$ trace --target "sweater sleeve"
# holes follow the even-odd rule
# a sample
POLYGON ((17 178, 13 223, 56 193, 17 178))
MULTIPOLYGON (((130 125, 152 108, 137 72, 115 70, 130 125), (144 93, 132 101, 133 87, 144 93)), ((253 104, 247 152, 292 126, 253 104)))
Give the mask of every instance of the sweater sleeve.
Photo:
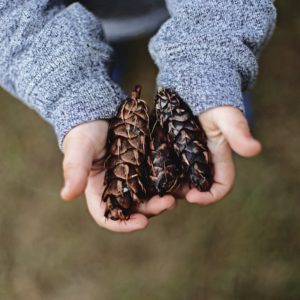
POLYGON ((60 147, 65 135, 74 127, 84 122, 105 118, 109 118, 113 116, 120 102, 125 96, 123 92, 108 76, 108 71, 113 50, 104 42, 104 34, 99 20, 91 13, 78 3, 66 7, 61 0, 0 0, 0 85, 37 112, 55 128, 60 147))
POLYGON ((228 105, 238 108, 243 111, 242 92, 253 86, 257 73, 257 59, 261 49, 270 36, 274 27, 276 16, 276 11, 272 0, 166 0, 170 15, 170 19, 165 22, 157 33, 150 41, 149 47, 150 53, 159 68, 159 74, 157 80, 159 86, 174 88, 190 106, 195 115, 214 107, 228 105))

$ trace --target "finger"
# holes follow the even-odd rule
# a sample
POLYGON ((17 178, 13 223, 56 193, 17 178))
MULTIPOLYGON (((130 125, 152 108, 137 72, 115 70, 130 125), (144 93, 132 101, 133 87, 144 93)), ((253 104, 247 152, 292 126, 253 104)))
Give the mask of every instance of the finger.
POLYGON ((63 162, 63 169, 65 184, 61 192, 61 197, 65 200, 71 200, 83 193, 86 186, 89 173, 90 172, 94 155, 94 150, 89 142, 81 139, 72 138, 69 142, 65 144, 64 150, 65 156, 63 162))
POLYGON ((99 226, 112 231, 117 232, 131 232, 143 229, 148 225, 148 219, 144 215, 137 213, 131 215, 129 220, 125 221, 115 221, 105 218, 104 214, 106 205, 103 201, 101 201, 103 191, 104 171, 100 174, 89 178, 87 186, 85 193, 87 202, 88 209, 93 218, 99 226))
POLYGON ((206 192, 201 192, 194 188, 189 191, 186 195, 187 202, 203 205, 207 205, 212 204, 220 200, 226 196, 232 189, 235 175, 235 170, 230 147, 223 136, 220 136, 218 140, 208 141, 208 146, 211 152, 213 165, 214 165, 214 182, 210 190, 206 192))
POLYGON ((156 195, 149 200, 139 205, 137 209, 137 212, 144 214, 142 215, 153 216, 158 215, 165 211, 172 210, 176 207, 176 202, 175 198, 171 195, 166 195, 162 197, 156 195))
POLYGON ((220 112, 219 110, 215 112, 215 121, 217 125, 226 138, 232 149, 238 154, 245 157, 251 157, 256 155, 260 153, 262 148, 260 142, 253 138, 250 131, 247 121, 241 111, 235 108, 227 107, 220 112))

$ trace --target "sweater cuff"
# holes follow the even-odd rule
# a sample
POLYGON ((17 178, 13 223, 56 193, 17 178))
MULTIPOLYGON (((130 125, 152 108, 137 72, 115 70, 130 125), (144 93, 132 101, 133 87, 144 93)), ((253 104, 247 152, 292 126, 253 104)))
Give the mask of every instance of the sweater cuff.
POLYGON ((157 85, 162 87, 175 89, 180 96, 190 107, 194 115, 197 115, 209 109, 221 106, 232 106, 237 108, 244 112, 243 99, 241 87, 241 76, 236 70, 229 66, 223 65, 218 62, 200 63, 194 65, 185 61, 171 61, 160 70, 157 80, 157 85))
POLYGON ((52 117, 54 128, 57 136, 60 149, 63 150, 63 141, 68 132, 73 128, 83 123, 103 119, 108 119, 114 117, 121 103, 127 96, 119 86, 112 81, 106 80, 99 81, 98 79, 90 79, 85 82, 78 82, 59 100, 59 104, 53 112, 52 117))
POLYGON ((161 69, 157 79, 157 85, 175 89, 182 98, 190 107, 194 115, 196 115, 213 108, 220 106, 232 106, 239 109, 244 112, 243 100, 241 86, 241 77, 238 71, 227 65, 219 63, 221 62, 192 65, 184 61, 177 62, 171 61, 165 68, 161 69))

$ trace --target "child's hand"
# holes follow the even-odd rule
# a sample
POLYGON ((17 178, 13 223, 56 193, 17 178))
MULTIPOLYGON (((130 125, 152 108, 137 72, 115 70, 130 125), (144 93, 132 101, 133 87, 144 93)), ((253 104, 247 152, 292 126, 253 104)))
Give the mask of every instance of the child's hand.
POLYGON ((216 202, 222 199, 231 191, 234 181, 235 174, 234 163, 232 157, 232 150, 238 154, 245 157, 251 157, 260 153, 261 149, 261 144, 253 138, 250 132, 247 121, 242 113, 239 109, 227 106, 211 109, 199 115, 199 118, 208 138, 208 146, 212 154, 212 159, 214 166, 214 183, 209 192, 200 192, 195 188, 190 190, 186 186, 182 193, 178 194, 179 197, 186 197, 188 202, 204 205, 208 205, 216 202))
POLYGON ((63 143, 64 149, 64 155, 63 168, 65 181, 65 185, 61 192, 62 199, 71 200, 85 192, 88 208, 92 216, 100 226, 113 231, 122 232, 129 232, 139 230, 145 228, 148 223, 148 217, 160 214, 161 212, 174 208, 176 204, 174 197, 169 195, 162 197, 155 196, 146 203, 139 206, 137 213, 133 214, 128 221, 122 222, 109 220, 104 217, 105 204, 101 201, 103 189, 104 171, 100 173, 92 170, 94 162, 104 157, 106 149, 106 144, 108 128, 108 122, 101 120, 82 124, 76 127, 69 132, 65 138, 63 143))

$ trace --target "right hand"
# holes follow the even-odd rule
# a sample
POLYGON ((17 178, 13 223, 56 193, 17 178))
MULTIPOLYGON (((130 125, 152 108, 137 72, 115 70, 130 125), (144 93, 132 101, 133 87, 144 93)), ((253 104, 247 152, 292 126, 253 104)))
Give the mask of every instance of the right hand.
POLYGON ((109 220, 104 217, 105 204, 102 200, 102 194, 104 190, 104 181, 105 171, 97 172, 92 170, 93 164, 97 161, 101 160, 105 155, 106 151, 106 145, 108 129, 108 123, 103 120, 99 120, 79 125, 71 130, 66 136, 63 143, 64 151, 63 171, 64 171, 65 184, 61 192, 61 197, 65 200, 72 200, 79 196, 84 192, 86 197, 87 205, 90 213, 98 225, 115 232, 130 232, 143 229, 148 225, 148 218, 159 214, 164 211, 173 209, 176 204, 175 198, 171 195, 167 195, 163 197, 155 196, 148 201, 140 205, 135 213, 131 216, 129 220, 125 222, 109 220))

